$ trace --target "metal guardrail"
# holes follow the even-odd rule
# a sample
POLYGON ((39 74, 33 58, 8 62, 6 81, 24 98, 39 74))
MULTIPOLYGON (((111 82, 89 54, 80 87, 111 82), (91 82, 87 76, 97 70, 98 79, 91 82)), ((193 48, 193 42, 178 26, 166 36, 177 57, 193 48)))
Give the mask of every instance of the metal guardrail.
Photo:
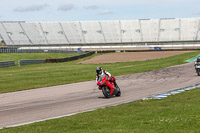
POLYGON ((46 63, 46 59, 41 60, 35 59, 28 59, 24 60, 19 60, 18 65, 21 66, 33 64, 37 64, 46 63))
POLYGON ((96 52, 93 51, 79 55, 65 58, 55 59, 47 59, 46 61, 47 63, 51 63, 64 62, 75 60, 89 56, 95 53, 96 52))
POLYGON ((8 67, 13 66, 15 66, 15 61, 13 60, 9 61, 0 61, 0 68, 8 67))
POLYGON ((36 59, 38 60, 33 59, 19 60, 19 64, 18 62, 19 66, 21 66, 33 64, 49 63, 53 63, 64 62, 75 60, 89 56, 95 53, 96 52, 91 51, 93 52, 90 52, 79 55, 65 58, 53 59, 46 59, 40 60, 36 59))
POLYGON ((34 49, 33 47, 25 49, 16 47, 0 47, 0 53, 80 53, 80 51, 76 51, 72 49, 68 48, 62 49, 51 49, 45 48, 47 49, 34 49))
MULTIPOLYGON (((83 46, 64 46, 44 47, 42 46, 34 47, 35 51, 37 48, 37 50, 41 50, 50 49, 48 50, 54 49, 58 49, 62 50, 67 49, 95 49, 99 50, 104 49, 123 49, 127 48, 125 49, 138 48, 153 48, 157 47, 162 48, 200 48, 200 43, 194 44, 175 44, 171 43, 173 44, 163 44, 147 45, 148 44, 144 45, 130 45, 132 44, 126 45, 98 45, 100 46, 95 45, 91 46, 93 45, 83 46)), ((20 47, 20 49, 27 50, 29 49, 33 49, 33 47, 20 47)))

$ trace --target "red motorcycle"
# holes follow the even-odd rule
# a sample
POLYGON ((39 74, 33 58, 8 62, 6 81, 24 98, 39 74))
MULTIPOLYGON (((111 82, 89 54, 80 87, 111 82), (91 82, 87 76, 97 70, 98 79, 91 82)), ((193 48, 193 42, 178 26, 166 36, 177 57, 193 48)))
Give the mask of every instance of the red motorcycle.
POLYGON ((118 97, 121 96, 121 92, 119 86, 117 85, 114 79, 114 76, 110 77, 104 74, 105 75, 100 76, 98 81, 97 84, 99 86, 99 90, 102 90, 103 94, 105 97, 105 98, 109 98, 115 95, 116 96, 118 97), (115 86, 114 84, 113 81, 114 82, 115 82, 115 86), (111 82, 112 80, 113 82, 111 82))

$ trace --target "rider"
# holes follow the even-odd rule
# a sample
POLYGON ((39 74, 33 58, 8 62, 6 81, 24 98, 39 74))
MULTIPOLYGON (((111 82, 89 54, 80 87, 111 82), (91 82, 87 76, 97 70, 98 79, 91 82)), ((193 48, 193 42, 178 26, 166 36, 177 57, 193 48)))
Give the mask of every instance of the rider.
POLYGON ((198 64, 200 64, 200 57, 198 57, 195 63, 195 65, 198 64))
POLYGON ((110 73, 104 70, 100 67, 98 66, 96 69, 96 74, 97 72, 96 78, 96 82, 99 80, 100 76, 104 74, 108 76, 109 77, 111 82, 113 82, 116 87, 116 82, 114 77, 112 77, 110 73))
POLYGON ((198 57, 195 62, 194 66, 197 72, 196 65, 199 64, 200 64, 200 57, 198 57))

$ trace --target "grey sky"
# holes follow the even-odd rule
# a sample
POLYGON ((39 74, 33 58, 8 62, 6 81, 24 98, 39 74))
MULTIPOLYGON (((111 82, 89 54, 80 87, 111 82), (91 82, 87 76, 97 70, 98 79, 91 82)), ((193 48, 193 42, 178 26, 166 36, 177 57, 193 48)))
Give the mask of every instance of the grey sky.
POLYGON ((74 5, 72 4, 63 4, 59 6, 58 9, 58 10, 63 11, 68 11, 73 9, 74 7, 74 5))
POLYGON ((106 10, 104 10, 98 13, 101 15, 106 15, 114 13, 110 10, 108 9, 106 10))
POLYGON ((19 12, 27 12, 36 11, 40 11, 49 6, 47 5, 49 4, 42 4, 40 5, 32 5, 24 7, 18 7, 14 9, 14 11, 19 12))
POLYGON ((86 6, 85 9, 95 10, 99 8, 97 5, 88 5, 90 6, 86 6))

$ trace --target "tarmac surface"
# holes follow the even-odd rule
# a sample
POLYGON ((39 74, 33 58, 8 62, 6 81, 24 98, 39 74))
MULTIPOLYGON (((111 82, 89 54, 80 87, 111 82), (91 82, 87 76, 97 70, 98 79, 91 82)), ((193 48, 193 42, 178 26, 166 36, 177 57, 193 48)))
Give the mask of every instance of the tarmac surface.
POLYGON ((26 123, 59 116, 81 112, 88 110, 94 109, 121 103, 132 100, 143 98, 151 95, 169 91, 196 84, 200 83, 200 79, 195 72, 194 68, 193 63, 188 63, 186 64, 180 65, 158 70, 148 72, 133 74, 125 75, 116 77, 117 81, 122 93, 121 97, 116 97, 108 99, 104 98, 102 93, 97 87, 95 81, 90 81, 71 84, 62 85, 42 88, 23 91, 8 93, 0 94, 0 128, 19 124, 26 123))

